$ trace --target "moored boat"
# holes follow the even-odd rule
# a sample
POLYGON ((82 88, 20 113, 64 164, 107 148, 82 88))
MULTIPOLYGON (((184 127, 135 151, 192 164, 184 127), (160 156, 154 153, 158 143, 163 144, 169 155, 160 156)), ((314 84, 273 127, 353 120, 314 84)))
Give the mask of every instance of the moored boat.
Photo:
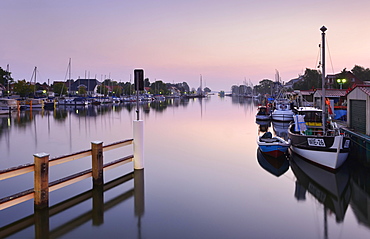
POLYGON ((270 116, 271 118, 269 111, 268 113, 268 108, 265 106, 259 106, 257 110, 258 110, 257 114, 256 115, 256 120, 270 120, 270 116))
POLYGON ((58 105, 73 106, 86 106, 88 103, 86 99, 81 97, 76 97, 78 98, 61 99, 58 101, 58 105))
POLYGON ((272 119, 278 121, 289 122, 293 120, 293 112, 291 108, 291 104, 290 104, 289 100, 285 99, 279 99, 281 100, 276 100, 274 104, 275 104, 275 109, 272 111, 271 116, 272 119))
POLYGON ((258 136, 257 141, 257 143, 261 151, 264 153, 274 157, 278 157, 285 154, 287 151, 290 145, 290 143, 281 138, 277 136, 272 136, 271 132, 267 132, 262 135, 263 136, 258 136))
POLYGON ((0 111, 1 109, 3 113, 8 112, 13 110, 17 110, 19 106, 19 104, 17 100, 16 99, 0 98, 0 111))
POLYGON ((292 150, 303 157, 317 164, 333 169, 339 168, 344 162, 349 155, 350 139, 341 134, 338 127, 329 117, 329 122, 328 127, 324 129, 321 122, 322 110, 310 107, 300 107, 294 118, 294 123, 290 125, 288 132, 291 143, 292 150))
POLYGON ((337 169, 344 163, 348 156, 350 147, 350 139, 340 132, 340 129, 330 116, 330 103, 326 103, 325 95, 325 31, 327 30, 324 26, 320 29, 322 32, 322 88, 321 109, 317 109, 310 107, 301 107, 297 109, 297 112, 294 116, 294 124, 291 124, 288 130, 289 137, 291 141, 291 149, 296 153, 314 163, 330 169, 337 169), (329 116, 326 120, 326 104, 328 104, 329 110, 329 116))

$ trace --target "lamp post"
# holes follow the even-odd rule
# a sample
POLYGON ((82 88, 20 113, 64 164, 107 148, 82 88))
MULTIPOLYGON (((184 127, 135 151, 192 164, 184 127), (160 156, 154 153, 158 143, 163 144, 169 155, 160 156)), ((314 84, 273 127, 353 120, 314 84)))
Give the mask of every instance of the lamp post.
POLYGON ((337 79, 337 83, 340 85, 340 89, 342 89, 342 86, 345 82, 346 84, 346 79, 337 79))

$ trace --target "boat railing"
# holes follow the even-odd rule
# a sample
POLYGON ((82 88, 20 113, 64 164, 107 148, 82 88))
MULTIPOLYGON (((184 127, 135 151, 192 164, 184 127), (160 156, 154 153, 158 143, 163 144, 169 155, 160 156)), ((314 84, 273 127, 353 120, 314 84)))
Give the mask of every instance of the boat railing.
POLYGON ((134 168, 136 169, 135 163, 142 164, 142 162, 135 162, 138 160, 143 160, 139 157, 133 156, 137 154, 135 147, 133 147, 134 155, 129 155, 122 158, 111 161, 107 163, 103 164, 103 153, 107 151, 134 144, 134 138, 113 143, 103 146, 103 142, 99 141, 91 142, 91 148, 83 151, 55 158, 49 159, 49 154, 44 153, 36 154, 34 156, 34 163, 19 166, 10 168, 4 170, 0 170, 0 180, 11 178, 28 173, 33 172, 34 174, 34 188, 29 189, 19 193, 0 199, 0 210, 16 205, 27 200, 34 199, 34 205, 36 209, 48 207, 49 193, 53 191, 80 181, 87 178, 92 177, 93 185, 103 185, 103 171, 105 171, 119 166, 134 161, 134 168), (90 157, 91 155, 92 168, 57 180, 49 183, 49 167, 54 166, 71 161, 83 158, 90 157))

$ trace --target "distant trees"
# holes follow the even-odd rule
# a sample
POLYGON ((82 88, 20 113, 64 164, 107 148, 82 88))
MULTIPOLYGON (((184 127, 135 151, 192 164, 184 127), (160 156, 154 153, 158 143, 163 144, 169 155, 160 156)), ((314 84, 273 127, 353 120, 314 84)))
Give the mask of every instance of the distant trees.
POLYGON ((162 94, 166 95, 170 93, 170 91, 167 86, 167 84, 160 80, 156 81, 154 83, 150 84, 150 92, 154 94, 162 94))
POLYGON ((272 80, 266 79, 264 79, 259 82, 259 85, 255 86, 256 93, 257 92, 261 94, 272 94, 273 86, 274 86, 274 82, 272 80))
POLYGON ((355 65, 351 71, 359 80, 365 81, 369 81, 370 79, 370 69, 368 68, 365 69, 365 68, 361 66, 355 65))
POLYGON ((13 87, 14 92, 18 94, 22 97, 24 97, 29 96, 32 92, 33 94, 35 85, 30 85, 30 84, 25 81, 27 80, 21 80, 15 83, 14 84, 14 89, 13 87))
POLYGON ((11 83, 14 82, 13 78, 11 76, 11 72, 9 72, 5 70, 0 67, 0 84, 4 85, 5 86, 9 84, 7 83, 11 83))
POLYGON ((303 80, 297 82, 293 85, 293 89, 298 90, 307 90, 315 88, 321 88, 321 81, 322 83, 321 76, 321 72, 312 69, 306 68, 304 75, 302 76, 303 80))
POLYGON ((68 94, 67 93, 67 86, 66 88, 65 83, 61 82, 57 82, 52 85, 52 90, 53 88, 54 93, 61 95, 60 96, 68 94))

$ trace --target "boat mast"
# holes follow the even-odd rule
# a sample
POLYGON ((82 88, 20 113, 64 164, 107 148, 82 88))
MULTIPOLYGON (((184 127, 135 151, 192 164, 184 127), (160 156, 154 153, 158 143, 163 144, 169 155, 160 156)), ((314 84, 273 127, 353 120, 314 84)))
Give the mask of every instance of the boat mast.
POLYGON ((7 64, 7 71, 6 69, 7 73, 6 77, 7 81, 7 95, 9 99, 9 80, 10 76, 9 78, 10 74, 9 69, 9 64, 7 64))
POLYGON ((320 29, 322 32, 322 45, 321 43, 322 51, 322 57, 321 61, 322 71, 322 97, 321 101, 322 109, 322 121, 323 133, 325 132, 326 114, 326 110, 325 99, 326 95, 325 86, 325 48, 325 31, 328 29, 324 26, 323 25, 320 29))
POLYGON ((68 90, 68 94, 70 94, 71 87, 70 89, 71 85, 71 58, 69 58, 68 70, 69 72, 69 79, 68 90))

